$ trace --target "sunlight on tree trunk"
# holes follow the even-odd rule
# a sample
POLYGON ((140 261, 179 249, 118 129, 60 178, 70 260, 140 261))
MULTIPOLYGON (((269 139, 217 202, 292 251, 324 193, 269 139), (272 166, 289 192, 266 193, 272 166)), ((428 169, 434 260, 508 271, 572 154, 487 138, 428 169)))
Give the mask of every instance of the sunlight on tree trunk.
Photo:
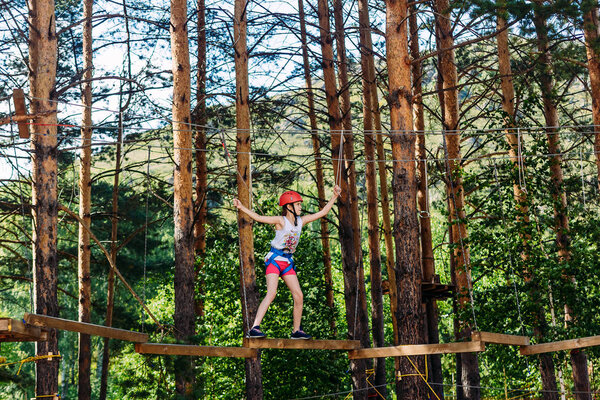
MULTIPOLYGON (((174 321, 176 330, 175 335, 178 341, 187 342, 195 332, 194 295, 194 260, 193 237, 192 165, 192 130, 190 124, 190 68, 187 21, 187 5, 185 0, 171 0, 171 49, 173 61, 173 116, 174 174, 174 234, 175 256, 175 306, 174 321)), ((176 363, 176 389, 178 394, 187 398, 194 398, 193 389, 194 377, 192 357, 179 357, 176 363)))
MULTIPOLYGON (((32 174, 33 236, 34 309, 37 314, 58 316, 57 280, 58 276, 57 243, 58 203, 57 180, 57 108, 54 102, 57 54, 57 41, 55 23, 54 0, 30 0, 29 4, 29 63, 30 73, 29 77, 31 101, 30 105, 32 114, 39 114, 31 128, 32 174)), ((48 396, 58 393, 58 358, 48 361, 36 363, 36 396, 48 396)), ((58 331, 50 328, 47 342, 36 342, 36 355, 58 354, 58 331)))
MULTIPOLYGON (((84 16, 86 20, 83 26, 83 50, 84 54, 83 71, 84 80, 82 98, 83 112, 81 135, 83 147, 81 151, 79 181, 80 198, 79 215, 89 230, 91 222, 91 167, 92 119, 92 85, 91 81, 93 68, 92 53, 92 28, 93 0, 84 0, 84 16)), ((90 255, 90 239, 88 231, 81 226, 79 227, 78 266, 79 290, 79 322, 91 322, 91 312, 90 308, 91 296, 90 255)), ((83 400, 91 399, 91 340, 90 335, 79 333, 79 348, 78 399, 83 400)))

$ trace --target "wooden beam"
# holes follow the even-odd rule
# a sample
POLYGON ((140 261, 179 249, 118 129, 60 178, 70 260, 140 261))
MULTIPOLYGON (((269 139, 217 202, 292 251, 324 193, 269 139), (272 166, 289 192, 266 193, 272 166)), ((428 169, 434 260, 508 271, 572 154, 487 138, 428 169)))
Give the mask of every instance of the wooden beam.
POLYGON ((126 341, 143 343, 148 341, 148 335, 138 332, 109 327, 59 318, 42 315, 25 313, 24 320, 29 324, 44 327, 83 333, 95 336, 107 337, 126 341))
POLYGON ((526 336, 522 336, 503 334, 486 332, 482 332, 474 331, 471 336, 472 341, 481 341, 486 343, 501 344, 505 345, 522 346, 526 346, 530 344, 530 339, 526 336))
POLYGON ((244 338, 244 347, 259 349, 307 349, 330 350, 353 350, 362 348, 358 340, 320 340, 282 339, 278 338, 268 339, 266 338, 252 339, 244 338))
POLYGON ((377 358, 384 357, 393 357, 419 355, 442 354, 477 352, 485 351, 485 343, 478 341, 471 341, 469 342, 446 343, 440 344, 429 344, 407 345, 402 345, 389 347, 375 348, 367 348, 353 351, 349 351, 349 359, 377 358))
POLYGON ((32 341, 47 341, 47 332, 38 327, 28 325, 17 319, 1 318, 0 321, 0 342, 32 341))
MULTIPOLYGON (((15 108, 15 113, 16 117, 26 116, 27 112, 25 102, 25 98, 24 93, 22 89, 13 89, 13 100, 15 108)), ((29 126, 26 120, 18 122, 19 137, 23 139, 28 139, 30 136, 29 130, 29 126)), ((18 119, 21 120, 21 118, 18 119)))
POLYGON ((242 347, 225 347, 203 346, 172 344, 152 343, 135 343, 135 352, 142 354, 171 355, 204 356, 202 357, 228 357, 251 358, 256 358, 258 354, 258 350, 242 347))
POLYGON ((588 337, 566 340, 525 346, 520 347, 520 355, 531 355, 550 352, 583 348, 595 346, 600 346, 600 336, 590 336, 592 337, 588 337))

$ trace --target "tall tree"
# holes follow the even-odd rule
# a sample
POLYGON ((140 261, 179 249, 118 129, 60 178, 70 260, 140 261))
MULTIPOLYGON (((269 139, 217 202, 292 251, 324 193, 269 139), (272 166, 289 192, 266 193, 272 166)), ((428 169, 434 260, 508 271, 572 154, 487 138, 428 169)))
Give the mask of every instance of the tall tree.
MULTIPOLYGON (((235 65, 236 89, 235 97, 236 103, 236 126, 237 130, 236 139, 237 178, 238 198, 246 207, 251 208, 251 196, 252 180, 250 160, 251 145, 250 124, 249 91, 247 37, 247 0, 235 0, 233 32, 235 65)), ((244 213, 238 212, 239 243, 240 249, 240 280, 242 300, 242 311, 244 322, 244 334, 248 333, 258 308, 259 301, 256 283, 252 219, 244 213)), ((260 355, 256 358, 249 358, 245 359, 246 381, 246 395, 248 399, 263 399, 262 378, 260 355)))
MULTIPOLYGON (((173 122, 174 162, 174 235, 175 257, 175 308, 174 319, 176 332, 175 336, 180 341, 187 341, 195 333, 194 292, 193 202, 192 197, 192 134, 190 122, 190 97, 191 93, 190 78, 190 68, 187 17, 187 0, 172 0, 170 23, 173 83, 173 122)), ((176 389, 178 394, 187 398, 193 398, 193 387, 194 377, 191 357, 180 357, 176 371, 176 389)))
MULTIPOLYGON (((521 254, 521 258, 525 267, 524 275, 530 282, 532 286, 531 298, 535 301, 539 296, 539 285, 531 278, 533 273, 528 265, 530 257, 530 220, 527 193, 519 183, 517 177, 524 173, 524 165, 521 165, 521 160, 519 152, 521 137, 516 133, 517 121, 515 107, 515 94, 512 70, 510 63, 509 40, 509 32, 506 19, 505 3, 498 9, 497 22, 497 34, 498 66, 501 81, 502 107, 505 114, 504 125, 506 129, 505 137, 509 146, 509 155, 513 168, 513 196, 517 209, 517 222, 524 226, 520 231, 520 235, 523 245, 523 250, 521 254)), ((550 353, 539 354, 539 367, 545 399, 550 400, 558 399, 558 394, 556 382, 554 363, 550 353)), ((537 310, 533 323, 534 334, 538 340, 542 340, 546 329, 544 312, 542 305, 536 305, 537 310)))
MULTIPOLYGON (((90 308, 91 298, 90 253, 90 239, 88 231, 91 223, 91 183, 90 179, 91 171, 92 111, 92 84, 91 80, 93 71, 92 28, 93 0, 84 0, 83 16, 85 21, 83 25, 83 76, 84 80, 82 90, 83 113, 81 134, 82 140, 82 146, 80 162, 79 185, 80 194, 79 215, 87 227, 79 226, 78 267, 79 289, 79 321, 91 323, 91 312, 90 308)), ((78 394, 79 400, 87 400, 91 398, 91 383, 90 379, 91 361, 91 335, 79 333, 79 355, 78 394)))
MULTIPOLYGON (((549 42, 547 20, 550 9, 542 0, 533 0, 534 16, 533 20, 537 37, 537 44, 539 55, 538 63, 539 73, 539 79, 548 145, 548 151, 550 155, 551 191, 553 199, 554 217, 554 227, 558 249, 559 262, 564 265, 570 261, 571 257, 569 220, 567 210, 567 197, 565 192, 560 141, 558 112, 554 92, 554 75, 552 59, 549 42)), ((586 400, 591 399, 586 353, 580 349, 570 350, 575 397, 578 400, 586 400)), ((565 323, 569 325, 577 321, 573 314, 570 306, 565 303, 565 323)), ((565 281, 575 278, 566 276, 565 281)))
POLYGON ((594 151, 596 158, 598 189, 600 189, 600 27, 598 13, 598 1, 594 0, 584 1, 581 2, 581 9, 583 16, 583 30, 585 39, 590 85, 592 104, 592 115, 594 127, 594 151))
MULTIPOLYGON (((448 0, 436 0, 435 5, 437 32, 439 47, 439 73, 441 77, 443 96, 443 124, 447 163, 447 186, 448 197, 451 241, 455 246, 451 256, 451 262, 454 268, 453 279, 458 296, 457 335, 457 340, 468 340, 471 335, 473 321, 469 321, 469 294, 471 289, 470 253, 467 244, 468 233, 466 223, 466 215, 462 175, 462 168, 460 142, 458 93, 457 86, 457 72, 453 47, 454 43, 451 18, 451 8, 448 0)), ((480 378, 477 357, 475 353, 465 353, 457 357, 457 367, 461 380, 458 384, 457 391, 466 399, 480 399, 480 378)))
MULTIPOLYGON (((417 18, 418 12, 416 5, 412 4, 410 8, 409 22, 410 34, 410 53, 413 60, 412 67, 413 106, 414 126, 416 137, 417 179, 417 199, 419 211, 421 263, 422 263, 423 282, 435 282, 436 278, 431 225, 431 216, 429 210, 427 155, 425 141, 426 137, 425 130, 424 111, 422 89, 422 80, 423 74, 421 61, 418 61, 420 55, 419 44, 419 30, 417 18)), ((425 313, 426 317, 425 336, 427 343, 439 343, 438 310, 436 299, 431 297, 425 300, 425 313)), ((429 360, 431 367, 430 381, 435 384, 433 388, 440 400, 444 398, 441 355, 430 355, 429 360)))
MULTIPOLYGON (((339 233, 342 250, 342 264, 344 279, 344 290, 346 309, 346 317, 348 325, 350 339, 360 340, 363 347, 369 347, 368 333, 368 319, 366 313, 366 303, 364 287, 364 279, 361 279, 361 264, 357 253, 352 212, 351 201, 351 193, 348 171, 345 167, 342 159, 343 149, 342 133, 344 128, 340 111, 334 66, 335 61, 333 52, 329 10, 327 0, 318 0, 318 10, 323 73, 331 138, 333 166, 334 173, 342 190, 338 201, 339 213, 339 233)), ((355 398, 366 398, 366 385, 365 364, 364 360, 351 360, 351 366, 353 387, 356 391, 355 398)))
MULTIPOLYGON (((303 69, 307 95, 308 114, 311 131, 312 144, 315 161, 315 170, 320 210, 324 207, 327 201, 325 197, 325 188, 321 155, 320 144, 312 83, 309 60, 305 16, 303 0, 298 0, 299 19, 300 29, 300 36, 302 48, 303 69)), ((323 250, 324 277, 326 288, 326 299, 327 305, 332 311, 332 317, 330 323, 330 329, 335 335, 336 331, 336 325, 334 307, 333 283, 331 265, 331 252, 329 242, 329 233, 327 220, 321 217, 320 221, 321 242, 323 250)))
MULTIPOLYGON (((57 59, 57 41, 55 21, 55 5, 53 0, 33 0, 28 2, 29 44, 29 77, 31 101, 30 106, 32 114, 39 116, 33 121, 31 129, 32 171, 33 241, 34 247, 33 251, 34 301, 35 313, 58 317, 57 278, 57 214, 58 208, 57 185, 57 124, 55 83, 57 59)), ((58 391, 58 359, 54 358, 47 361, 36 363, 36 396, 46 396, 55 395, 58 391)), ((58 354, 58 331, 52 328, 48 334, 48 340, 36 343, 36 355, 43 356, 51 353, 58 354)))
MULTIPOLYGON (((381 283, 381 254, 380 249, 378 196, 377 183, 377 174, 375 160, 376 138, 378 134, 374 131, 373 108, 373 87, 371 83, 375 78, 370 63, 371 46, 369 9, 367 0, 359 0, 358 4, 359 22, 359 37, 361 53, 361 63, 363 98, 363 120, 366 169, 365 173, 367 196, 367 218, 370 274, 371 278, 371 305, 372 334, 374 347, 384 347, 384 339, 383 297, 381 283)), ((377 358, 374 366, 375 374, 375 385, 383 397, 387 395, 386 381, 385 358, 377 358)))
MULTIPOLYGON (((407 12, 408 5, 406 0, 387 0, 386 5, 386 50, 389 80, 389 94, 388 98, 390 110, 392 153, 394 161, 392 186, 394 203, 394 232, 396 255, 395 270, 397 297, 393 318, 398 321, 398 344, 422 344, 423 330, 422 297, 420 284, 422 276, 419 246, 419 228, 417 218, 415 152, 415 137, 413 128, 411 78, 410 58, 408 52, 407 12)), ((401 359, 399 372, 407 377, 396 381, 396 394, 398 398, 427 398, 427 389, 420 376, 410 376, 414 368, 406 359, 401 359)), ((425 365, 420 361, 420 370, 425 365)))
POLYGON ((198 260, 196 267, 196 278, 197 294, 195 304, 196 316, 201 317, 204 313, 202 299, 203 283, 200 277, 206 251, 207 192, 208 188, 208 175, 206 151, 206 131, 205 127, 207 123, 206 94, 206 63, 206 15, 205 0, 199 0, 197 6, 197 29, 198 41, 197 64, 197 80, 196 95, 197 103, 192 117, 195 127, 196 194, 196 215, 194 225, 194 231, 195 249, 198 260))

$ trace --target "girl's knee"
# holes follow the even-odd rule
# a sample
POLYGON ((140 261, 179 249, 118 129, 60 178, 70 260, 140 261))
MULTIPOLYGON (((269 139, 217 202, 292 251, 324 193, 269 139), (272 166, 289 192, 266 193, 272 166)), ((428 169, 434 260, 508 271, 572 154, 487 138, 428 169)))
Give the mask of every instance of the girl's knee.
POLYGON ((303 302, 303 294, 301 290, 297 290, 297 291, 292 292, 292 296, 294 301, 299 303, 302 302, 303 302))
POLYGON ((273 302, 276 296, 277 292, 277 290, 272 290, 274 291, 268 291, 265 297, 265 300, 269 302, 269 303, 273 302))

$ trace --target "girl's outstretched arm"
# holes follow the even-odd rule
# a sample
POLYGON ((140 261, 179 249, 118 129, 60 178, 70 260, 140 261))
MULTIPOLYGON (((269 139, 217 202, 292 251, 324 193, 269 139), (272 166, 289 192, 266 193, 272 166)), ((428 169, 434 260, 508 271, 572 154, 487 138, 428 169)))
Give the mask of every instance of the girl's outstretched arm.
POLYGON ((302 217, 303 225, 312 222, 325 216, 331 209, 336 200, 339 196, 341 194, 341 190, 339 186, 335 185, 333 189, 333 194, 331 198, 327 204, 320 211, 316 213, 307 215, 302 217))
POLYGON ((284 224, 283 217, 279 216, 266 216, 260 215, 244 206, 237 198, 234 198, 233 203, 234 206, 246 214, 255 221, 263 223, 276 225, 277 228, 280 229, 282 228, 284 224))

